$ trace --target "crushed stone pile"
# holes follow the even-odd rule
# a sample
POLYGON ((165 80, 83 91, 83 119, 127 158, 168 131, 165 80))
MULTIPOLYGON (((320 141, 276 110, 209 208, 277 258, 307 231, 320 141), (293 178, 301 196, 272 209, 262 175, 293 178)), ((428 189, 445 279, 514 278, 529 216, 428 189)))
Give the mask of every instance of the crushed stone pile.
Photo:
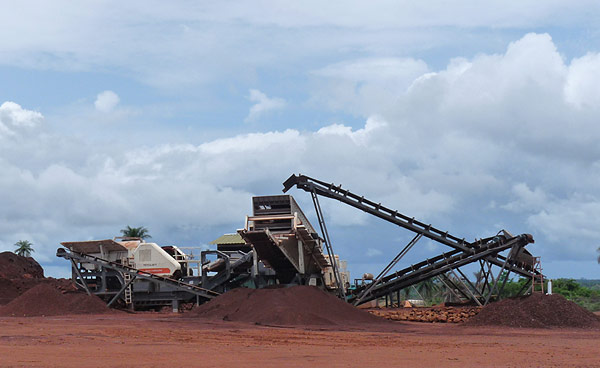
POLYGON ((399 308, 388 308, 368 309, 369 313, 389 320, 398 321, 429 322, 438 323, 461 323, 476 315, 481 309, 481 307, 453 307, 438 306, 434 307, 399 308))
POLYGON ((31 278, 39 279, 40 278, 44 278, 43 268, 32 258, 19 256, 11 252, 2 252, 0 255, 0 278, 10 279, 31 278))
POLYGON ((240 288, 231 290, 200 306, 191 311, 191 315, 205 318, 253 323, 260 325, 298 326, 321 326, 330 325, 345 326, 388 323, 385 319, 374 316, 367 312, 359 309, 315 287, 309 286, 292 286, 294 287, 280 288, 250 289, 240 288))
POLYGON ((600 329, 600 317, 557 294, 551 295, 544 295, 540 292, 528 296, 507 299, 485 306, 478 314, 466 321, 464 325, 479 326, 485 326, 494 325, 510 327, 531 328, 581 328, 600 329))
POLYGON ((56 285, 51 283, 42 283, 31 288, 24 293, 7 304, 0 307, 0 316, 30 317, 31 316, 51 316, 71 314, 95 314, 108 312, 110 310, 101 299, 95 296, 89 296, 86 294, 78 291, 61 289, 60 285, 56 285))

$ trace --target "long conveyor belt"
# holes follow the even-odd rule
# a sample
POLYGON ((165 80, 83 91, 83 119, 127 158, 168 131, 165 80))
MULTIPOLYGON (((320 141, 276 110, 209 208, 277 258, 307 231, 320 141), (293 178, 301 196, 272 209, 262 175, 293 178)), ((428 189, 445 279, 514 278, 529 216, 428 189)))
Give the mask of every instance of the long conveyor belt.
MULTIPOLYGON (((512 257, 502 257, 499 253, 511 248, 511 255, 515 256, 529 243, 533 243, 533 237, 528 234, 513 236, 509 234, 499 235, 470 242, 412 218, 353 193, 346 189, 303 175, 292 175, 283 184, 285 193, 294 186, 310 193, 334 199, 421 235, 452 248, 451 251, 395 272, 377 280, 378 284, 371 287, 367 295, 360 295, 360 302, 365 302, 406 287, 448 271, 479 260, 484 260, 505 270, 511 271, 526 277, 531 277, 534 271, 529 265, 518 262, 512 257)), ((362 292, 366 286, 358 288, 350 299, 354 298, 362 292)))

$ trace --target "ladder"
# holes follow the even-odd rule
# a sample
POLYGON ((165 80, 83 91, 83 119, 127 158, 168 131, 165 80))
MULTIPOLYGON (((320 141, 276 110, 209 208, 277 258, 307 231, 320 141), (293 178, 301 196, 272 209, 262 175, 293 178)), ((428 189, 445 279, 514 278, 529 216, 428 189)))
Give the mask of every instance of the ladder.
MULTIPOLYGON (((124 285, 127 285, 123 293, 124 301, 127 306, 131 305, 133 301, 132 292, 132 282, 131 284, 132 277, 130 273, 123 273, 122 272, 124 285)), ((126 266, 130 267, 131 265, 128 258, 124 258, 123 263, 126 266)))
POLYGON ((544 291, 544 281, 542 272, 541 259, 540 257, 534 257, 534 270, 537 272, 533 272, 532 277, 532 287, 531 285, 532 294, 536 292, 541 292, 543 295, 544 291))

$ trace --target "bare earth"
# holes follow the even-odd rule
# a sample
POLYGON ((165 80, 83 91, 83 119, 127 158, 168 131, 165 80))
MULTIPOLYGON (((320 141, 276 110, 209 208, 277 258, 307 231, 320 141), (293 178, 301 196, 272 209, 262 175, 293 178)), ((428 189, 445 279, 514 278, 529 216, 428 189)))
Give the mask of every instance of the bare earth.
POLYGON ((335 330, 270 327, 219 321, 210 321, 178 315, 145 313, 133 315, 122 313, 100 315, 20 318, 14 317, 0 317, 0 366, 87 367, 308 367, 316 366, 355 367, 409 366, 413 367, 498 367, 567 366, 600 367, 600 331, 565 329, 519 329, 467 327, 456 324, 435 324, 408 322, 392 322, 389 327, 362 327, 344 331, 335 330))

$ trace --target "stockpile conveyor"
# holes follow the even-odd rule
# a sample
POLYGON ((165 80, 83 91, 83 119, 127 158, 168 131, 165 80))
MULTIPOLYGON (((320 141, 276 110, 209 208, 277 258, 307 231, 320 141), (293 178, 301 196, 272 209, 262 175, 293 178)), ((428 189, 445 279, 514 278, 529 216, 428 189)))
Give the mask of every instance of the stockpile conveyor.
MULTIPOLYGON (((303 175, 293 175, 284 182, 284 193, 294 186, 310 193, 315 201, 316 195, 334 199, 411 231, 417 234, 377 277, 371 284, 361 285, 349 296, 349 300, 358 304, 382 297, 433 277, 442 277, 442 282, 453 284, 458 292, 480 304, 488 302, 494 293, 498 293, 504 285, 499 283, 501 273, 505 271, 513 272, 531 279, 535 273, 534 266, 534 259, 524 248, 527 244, 535 242, 530 234, 514 236, 506 231, 500 231, 498 235, 470 242, 412 218, 355 194, 346 189, 303 175), (387 275, 398 262, 416 243, 423 236, 452 248, 447 252, 387 275), (464 275, 458 267, 479 261, 485 280, 480 287, 475 286, 464 275), (500 267, 498 277, 494 279, 491 269, 492 265, 500 267), (462 277, 455 277, 453 281, 448 277, 447 272, 456 275, 457 271, 462 277), (511 249, 507 257, 498 254, 508 249, 511 249), (456 283, 463 284, 456 287, 456 283)), ((317 208, 318 214, 321 208, 317 208)))

